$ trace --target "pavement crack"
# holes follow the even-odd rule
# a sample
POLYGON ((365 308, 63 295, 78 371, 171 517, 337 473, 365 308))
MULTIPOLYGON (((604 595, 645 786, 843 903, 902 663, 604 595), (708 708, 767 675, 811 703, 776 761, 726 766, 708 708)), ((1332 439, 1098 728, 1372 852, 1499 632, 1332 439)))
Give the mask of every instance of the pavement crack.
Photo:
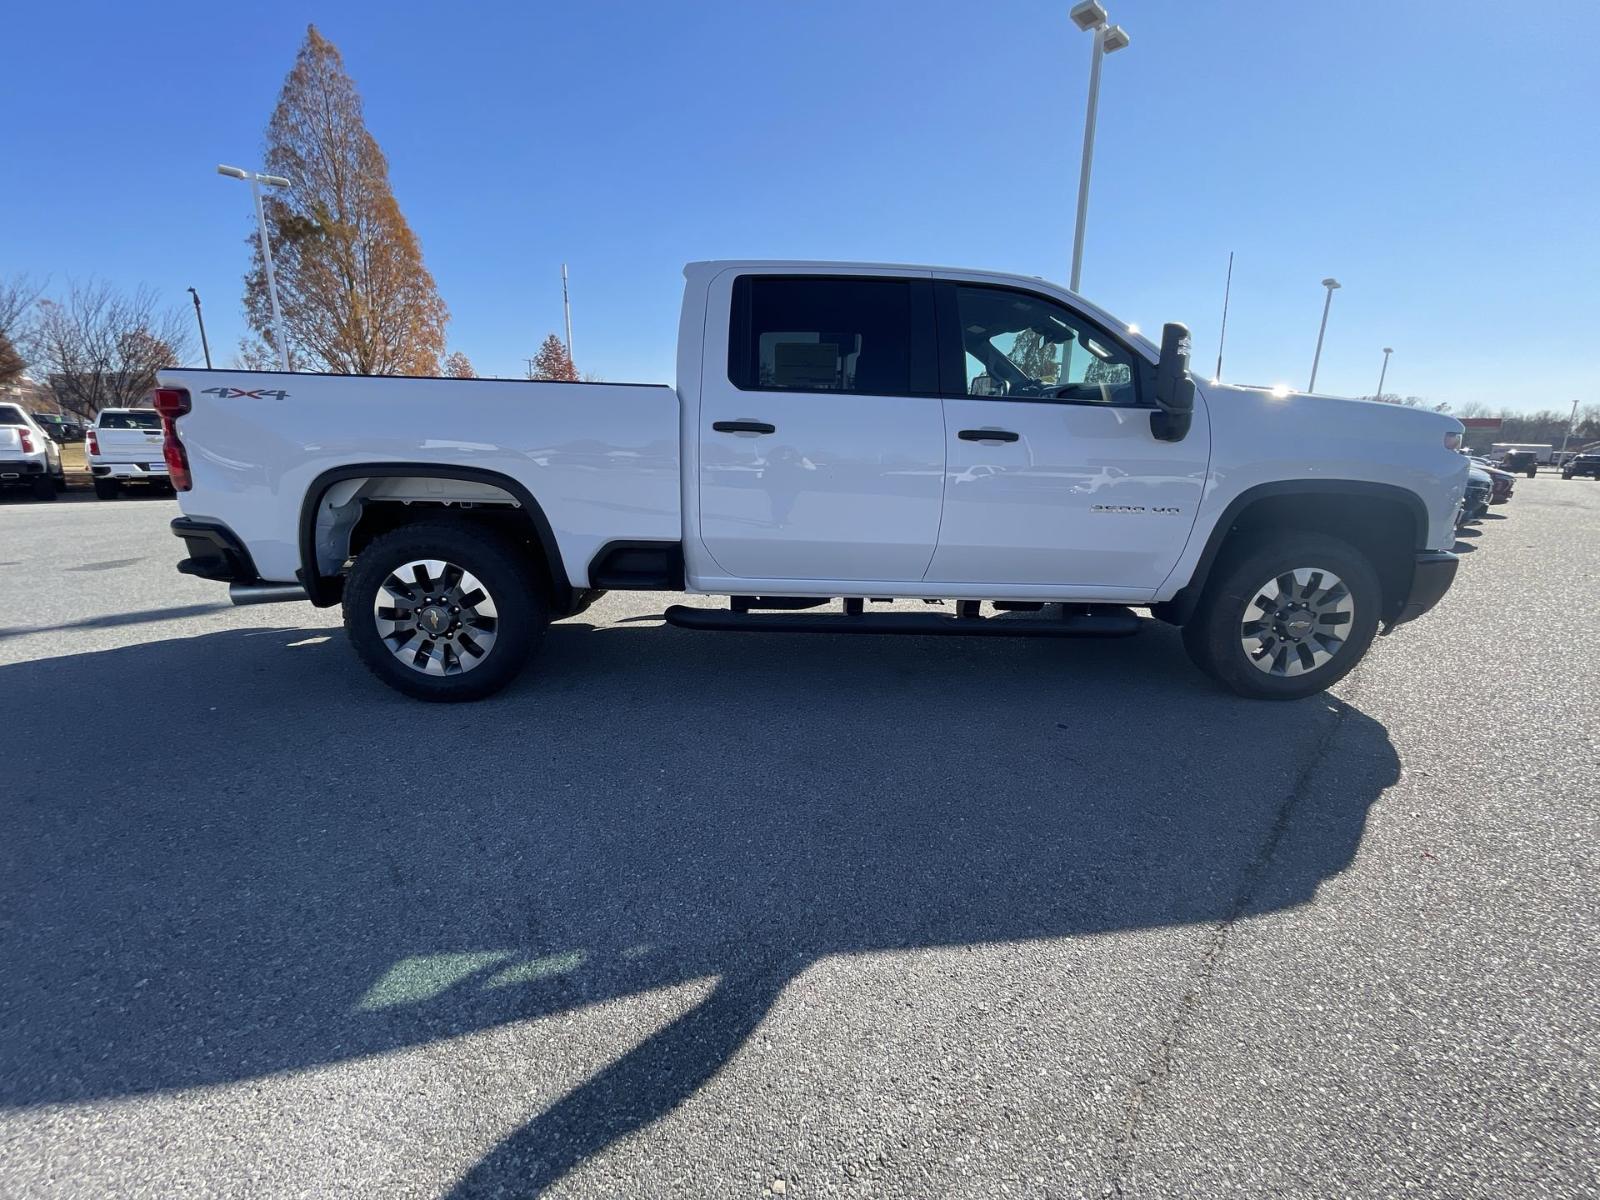
POLYGON ((1241 873, 1239 888, 1225 918, 1209 928, 1203 951, 1196 962, 1190 984, 1173 1009, 1164 1032, 1131 1087, 1112 1149, 1107 1181, 1101 1191, 1102 1196, 1123 1197, 1142 1117, 1148 1113, 1173 1070, 1174 1056, 1186 1032, 1210 990, 1218 966, 1229 945, 1235 924, 1250 908, 1284 838, 1335 738, 1343 727, 1350 710, 1346 704, 1338 703, 1333 717, 1285 795, 1262 842, 1241 873))

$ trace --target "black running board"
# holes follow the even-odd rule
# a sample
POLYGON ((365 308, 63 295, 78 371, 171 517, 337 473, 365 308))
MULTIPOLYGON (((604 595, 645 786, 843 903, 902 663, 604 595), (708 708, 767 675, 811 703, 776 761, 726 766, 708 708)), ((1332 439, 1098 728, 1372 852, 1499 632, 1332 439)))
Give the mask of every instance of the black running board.
POLYGON ((835 634, 879 634, 1026 637, 1124 637, 1136 634, 1144 623, 1130 609, 1115 606, 1063 605, 1061 615, 1041 617, 961 617, 932 613, 824 614, 754 613, 673 605, 663 614, 667 623, 680 628, 716 631, 835 634))

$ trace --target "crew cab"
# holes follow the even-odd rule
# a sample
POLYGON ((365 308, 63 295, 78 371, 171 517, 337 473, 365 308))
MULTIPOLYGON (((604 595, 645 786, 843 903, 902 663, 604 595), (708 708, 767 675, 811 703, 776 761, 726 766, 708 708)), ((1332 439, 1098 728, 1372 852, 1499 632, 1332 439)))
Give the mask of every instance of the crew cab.
POLYGON ((100 410, 93 425, 85 434, 85 455, 97 497, 101 499, 115 499, 127 483, 164 489, 170 488, 170 479, 163 453, 162 420, 154 409, 136 408, 105 408, 100 410))
POLYGON ((733 632, 1120 637, 1147 625, 1135 609, 1181 628, 1187 652, 1202 670, 1244 696, 1288 699, 1322 690, 1353 668, 1375 636, 1429 610, 1455 577, 1454 527, 1468 473, 1458 420, 1401 406, 1201 383, 1189 376, 1187 330, 1168 324, 1159 346, 1076 294, 1038 279, 943 268, 768 261, 695 263, 686 268, 675 386, 163 370, 154 396, 188 555, 180 571, 227 582, 236 602, 294 599, 339 606, 356 653, 384 681, 430 701, 481 698, 508 683, 551 621, 578 613, 608 589, 645 589, 730 597, 727 608, 669 606, 665 621, 684 628, 733 632), (944 610, 875 609, 882 598, 942 600, 944 610))
POLYGON ((27 486, 37 499, 53 500, 66 483, 59 445, 30 413, 16 404, 0 404, 0 486, 27 486))

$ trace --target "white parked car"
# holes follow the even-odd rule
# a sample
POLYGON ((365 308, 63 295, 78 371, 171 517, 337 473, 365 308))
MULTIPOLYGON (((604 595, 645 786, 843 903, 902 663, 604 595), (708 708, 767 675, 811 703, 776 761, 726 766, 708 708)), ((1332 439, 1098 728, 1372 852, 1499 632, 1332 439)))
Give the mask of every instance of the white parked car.
POLYGON ((180 571, 230 582, 235 600, 296 599, 343 607, 347 631, 365 664, 396 689, 433 701, 481 698, 512 679, 550 621, 580 612, 605 590, 629 588, 730 596, 728 608, 669 607, 665 620, 680 627, 718 631, 1104 636, 1137 632, 1140 610, 1181 627, 1188 653, 1203 670, 1245 696, 1291 699, 1323 689, 1354 667, 1376 635, 1427 611, 1450 586, 1458 561, 1450 551, 1468 469, 1456 419, 1398 406, 1198 383, 1187 373, 1188 332, 1169 324, 1159 347, 1075 294, 1036 279, 936 268, 801 262, 705 262, 687 267, 675 386, 163 370, 156 398, 183 515, 173 526, 189 547, 180 571), (954 614, 873 610, 872 598, 955 600, 954 614))
POLYGON ((160 415, 151 408, 107 408, 100 411, 93 426, 85 432, 85 454, 96 495, 101 499, 115 499, 125 484, 151 485, 164 489, 170 488, 170 475, 164 458, 160 415))
POLYGON ((26 410, 14 404, 0 403, 0 486, 28 486, 36 498, 52 501, 65 484, 60 446, 26 410))

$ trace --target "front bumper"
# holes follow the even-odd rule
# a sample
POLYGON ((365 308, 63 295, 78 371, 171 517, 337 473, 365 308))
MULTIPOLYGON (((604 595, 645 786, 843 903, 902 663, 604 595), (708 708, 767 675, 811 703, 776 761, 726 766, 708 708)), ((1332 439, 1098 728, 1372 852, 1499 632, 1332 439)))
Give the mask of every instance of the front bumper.
POLYGON ((1384 632, 1423 615, 1432 609, 1445 594, 1453 583, 1459 564, 1459 556, 1450 551, 1421 551, 1417 555, 1411 585, 1405 600, 1396 616, 1385 625, 1384 632))

